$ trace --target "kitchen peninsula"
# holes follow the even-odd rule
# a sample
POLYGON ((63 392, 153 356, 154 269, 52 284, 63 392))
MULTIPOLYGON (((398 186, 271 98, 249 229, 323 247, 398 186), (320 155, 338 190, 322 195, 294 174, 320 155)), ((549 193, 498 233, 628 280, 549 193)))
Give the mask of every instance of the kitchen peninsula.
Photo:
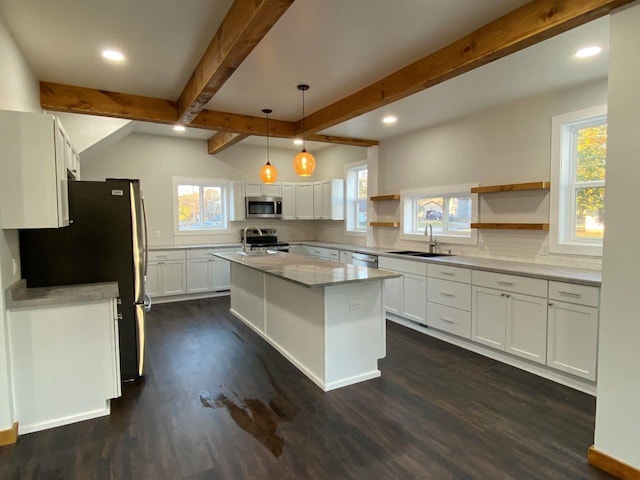
POLYGON ((274 253, 255 255, 239 253, 218 253, 214 255, 231 262, 231 313, 260 335, 324 391, 331 390, 381 376, 376 361, 386 355, 385 318, 383 295, 383 280, 400 276, 395 273, 310 258, 308 256, 284 253, 274 253))

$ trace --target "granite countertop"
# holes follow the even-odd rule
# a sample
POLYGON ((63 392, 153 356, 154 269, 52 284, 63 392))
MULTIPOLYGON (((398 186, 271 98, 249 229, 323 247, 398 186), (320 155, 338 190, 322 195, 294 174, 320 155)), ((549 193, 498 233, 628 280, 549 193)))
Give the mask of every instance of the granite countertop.
POLYGON ((397 273, 338 263, 326 260, 315 259, 308 256, 286 253, 277 253, 265 255, 244 255, 240 253, 217 253, 216 256, 253 269, 288 280, 303 286, 312 288, 332 286, 344 284, 388 279, 402 276, 397 273))
POLYGON ((20 280, 7 289, 5 295, 7 308, 26 308, 90 302, 112 299, 119 296, 119 291, 117 282, 107 282, 49 287, 27 288, 25 280, 20 280))
MULTIPOLYGON (((402 248, 393 248, 371 247, 348 244, 314 241, 289 241, 290 245, 301 245, 314 246, 375 255, 426 263, 435 263, 507 274, 511 274, 593 286, 601 286, 601 271, 515 261, 494 259, 483 257, 459 256, 449 256, 424 258, 393 254, 393 251, 402 250, 402 248)), ((154 250, 204 248, 241 247, 240 243, 230 244, 186 245, 162 246, 149 247, 154 250)))
POLYGON ((239 248, 243 245, 240 243, 216 243, 214 244, 205 244, 183 245, 149 245, 149 251, 174 250, 204 249, 219 248, 239 248))

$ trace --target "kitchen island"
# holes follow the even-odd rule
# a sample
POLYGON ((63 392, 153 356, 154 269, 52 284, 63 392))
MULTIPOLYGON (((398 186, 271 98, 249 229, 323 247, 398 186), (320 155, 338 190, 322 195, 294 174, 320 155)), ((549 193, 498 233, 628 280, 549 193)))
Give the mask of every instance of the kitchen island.
POLYGON ((376 362, 386 354, 385 317, 383 297, 383 280, 398 277, 396 273, 315 259, 306 256, 279 252, 270 254, 219 253, 215 256, 231 261, 231 313, 266 340, 323 390, 327 391, 381 376, 376 362))

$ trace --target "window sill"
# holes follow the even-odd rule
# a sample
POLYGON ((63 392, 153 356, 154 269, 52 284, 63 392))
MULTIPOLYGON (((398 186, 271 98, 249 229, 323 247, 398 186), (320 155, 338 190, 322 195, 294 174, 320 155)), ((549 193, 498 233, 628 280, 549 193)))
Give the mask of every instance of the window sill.
MULTIPOLYGON (((434 240, 438 243, 454 244, 467 245, 477 245, 477 232, 472 231, 470 237, 455 236, 449 235, 433 235, 434 240)), ((428 242, 429 237, 422 234, 412 234, 402 233, 399 238, 403 240, 415 241, 428 242)))
POLYGON ((202 235, 200 236, 209 235, 227 235, 231 234, 231 229, 223 229, 225 230, 219 229, 221 230, 206 230, 184 231, 174 231, 174 236, 187 236, 202 235))
POLYGON ((361 237, 365 237, 367 236, 367 232, 365 231, 355 231, 345 230, 344 233, 346 236, 361 237))

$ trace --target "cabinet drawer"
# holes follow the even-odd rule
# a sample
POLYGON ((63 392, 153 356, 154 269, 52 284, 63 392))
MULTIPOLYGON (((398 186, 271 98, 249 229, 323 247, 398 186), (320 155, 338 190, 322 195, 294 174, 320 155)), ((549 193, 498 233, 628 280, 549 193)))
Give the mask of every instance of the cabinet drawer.
POLYGON ((547 297, 548 280, 539 279, 526 277, 474 270, 472 273, 472 283, 476 285, 506 291, 541 297, 547 297))
POLYGON ((329 250, 328 255, 329 255, 328 258, 333 261, 339 262, 340 260, 340 252, 336 250, 329 250))
POLYGON ((471 283, 471 271, 470 269, 434 264, 428 264, 427 269, 427 274, 429 277, 466 283, 471 283))
POLYGON ((470 312, 464 311, 430 302, 427 302, 427 322, 428 326, 434 328, 456 335, 466 338, 471 338, 471 316, 470 312))
POLYGON ((423 262, 406 260, 392 258, 379 256, 378 261, 378 266, 380 269, 384 269, 425 276, 427 275, 427 264, 423 262))
POLYGON ((471 285, 445 280, 430 278, 427 283, 427 301, 452 307, 463 310, 470 311, 471 305, 471 285))
POLYGON ((214 258, 218 259, 213 255, 216 253, 230 252, 234 252, 237 250, 233 247, 222 247, 218 248, 198 249, 190 249, 186 250, 186 259, 193 259, 214 258))
POLYGON ((148 256, 149 261, 154 261, 177 260, 186 260, 186 253, 184 249, 179 250, 165 250, 149 251, 148 256))
POLYGON ((589 306, 597 307, 599 303, 599 287, 580 285, 553 281, 549 281, 549 298, 551 299, 564 301, 570 303, 579 304, 589 306))

